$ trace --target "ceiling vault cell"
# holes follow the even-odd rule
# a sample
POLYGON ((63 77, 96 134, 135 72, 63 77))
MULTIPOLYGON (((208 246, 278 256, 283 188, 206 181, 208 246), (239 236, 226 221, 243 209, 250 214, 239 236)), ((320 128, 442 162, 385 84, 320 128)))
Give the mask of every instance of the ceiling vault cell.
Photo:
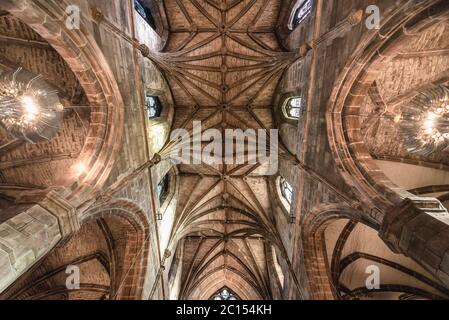
MULTIPOLYGON (((211 128, 219 129, 223 135, 226 129, 248 129, 263 130, 267 133, 275 127, 272 112, 272 98, 279 80, 286 69, 300 57, 299 53, 283 51, 274 32, 281 5, 280 0, 248 1, 188 1, 168 0, 164 2, 170 30, 170 34, 164 52, 152 52, 144 45, 136 46, 141 53, 157 65, 166 77, 174 97, 176 110, 173 129, 187 129, 193 138, 192 121, 201 121, 203 130, 211 128)), ((184 258, 180 297, 185 299, 208 298, 226 285, 241 298, 268 299, 273 297, 269 283, 270 272, 266 260, 268 242, 276 245, 284 252, 272 215, 267 176, 263 169, 263 164, 231 164, 213 165, 202 162, 195 165, 179 164, 181 192, 174 225, 170 238, 172 245, 184 237, 184 258), (210 292, 209 297, 203 296, 204 292, 210 292)), ((179 147, 177 142, 169 141, 159 154, 162 159, 168 158, 173 148, 179 147)), ((279 151, 281 157, 296 161, 282 144, 279 151)))

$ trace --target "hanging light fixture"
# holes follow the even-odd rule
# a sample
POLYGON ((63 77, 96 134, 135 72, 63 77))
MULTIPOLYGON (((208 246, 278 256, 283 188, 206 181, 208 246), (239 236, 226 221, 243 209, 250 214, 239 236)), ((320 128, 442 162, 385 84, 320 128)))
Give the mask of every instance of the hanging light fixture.
POLYGON ((399 124, 399 131, 401 136, 405 143, 408 152, 424 156, 428 156, 437 152, 449 152, 449 88, 443 85, 439 85, 418 94, 407 106, 403 111, 400 117, 395 118, 395 122, 399 124))
POLYGON ((14 71, 6 72, 0 74, 0 123, 10 135, 17 139, 27 141, 31 143, 36 143, 44 140, 48 140, 55 136, 58 131, 63 118, 63 108, 56 91, 51 88, 41 75, 35 75, 28 71, 20 68, 14 71))

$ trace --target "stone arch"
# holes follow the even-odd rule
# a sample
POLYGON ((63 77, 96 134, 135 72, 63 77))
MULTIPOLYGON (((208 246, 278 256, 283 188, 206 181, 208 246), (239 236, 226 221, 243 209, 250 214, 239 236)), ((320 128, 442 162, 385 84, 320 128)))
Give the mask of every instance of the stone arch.
POLYGON ((148 271, 149 245, 150 228, 148 219, 144 212, 136 204, 124 199, 118 199, 102 205, 99 205, 84 213, 80 218, 82 224, 95 220, 102 219, 121 219, 124 223, 124 230, 127 234, 127 238, 123 244, 124 246, 122 256, 124 258, 121 266, 117 269, 122 271, 117 274, 116 285, 114 299, 126 299, 137 300, 143 298, 146 279, 146 275, 148 271))
POLYGON ((400 293, 412 293, 427 299, 440 299, 446 296, 449 292, 436 277, 422 266, 408 257, 391 250, 390 246, 381 237, 378 226, 367 221, 362 213, 350 208, 345 205, 335 204, 331 205, 320 205, 308 213, 305 219, 301 237, 303 248, 303 257, 309 286, 310 298, 315 299, 363 299, 370 296, 393 297, 400 293), (372 290, 365 288, 367 277, 366 267, 376 266, 381 274, 379 288, 372 290))
POLYGON ((383 64, 394 56, 395 52, 407 41, 406 35, 411 34, 447 18, 449 12, 447 4, 442 1, 426 1, 419 4, 410 4, 409 10, 401 10, 392 13, 384 19, 385 23, 376 31, 368 32, 357 50, 355 50, 344 70, 337 81, 331 97, 326 116, 329 144, 339 169, 342 176, 357 196, 367 207, 375 221, 381 223, 384 213, 399 203, 410 194, 390 181, 387 177, 375 164, 364 143, 360 132, 359 107, 383 64))
POLYGON ((106 180, 118 154, 120 137, 124 122, 123 101, 114 76, 102 52, 91 35, 85 22, 81 20, 80 29, 68 30, 64 24, 67 17, 65 10, 69 4, 65 1, 7 1, 2 2, 2 7, 34 30, 42 37, 57 51, 77 77, 87 96, 92 112, 91 123, 86 140, 78 160, 86 170, 82 173, 71 172, 62 184, 65 188, 63 196, 72 203, 79 204, 91 197, 95 192, 99 190, 106 180))
POLYGON ((96 299, 127 300, 138 300, 143 298, 148 269, 149 243, 149 223, 143 211, 136 205, 126 200, 119 199, 95 207, 84 213, 81 218, 82 226, 77 232, 73 233, 33 266, 16 281, 1 295, 0 299, 60 299, 61 295, 68 299, 96 299), (73 265, 78 266, 80 273, 80 290, 70 290, 66 287, 67 267, 73 265))
POLYGON ((246 300, 264 300, 255 289, 252 284, 232 270, 226 270, 221 268, 220 270, 217 270, 206 277, 196 284, 190 291, 184 299, 191 300, 193 299, 198 300, 206 300, 210 298, 217 291, 226 286, 238 295, 241 299, 246 300), (219 275, 225 273, 231 273, 236 279, 230 283, 228 282, 230 281, 222 280, 226 277, 219 275))
MULTIPOLYGON (((316 207, 304 216, 303 226, 301 233, 303 252, 303 256, 311 299, 334 299, 336 295, 335 289, 332 284, 327 263, 326 251, 323 245, 324 237, 324 232, 326 228, 332 221, 344 218, 356 221, 363 221, 364 219, 361 213, 345 205, 339 204, 324 204, 316 207)), ((366 220, 365 224, 370 224, 366 220)))
MULTIPOLYGON (((91 122, 85 140, 77 159, 77 165, 71 167, 61 181, 47 189, 32 190, 21 195, 19 200, 27 205, 8 204, 9 213, 8 218, 25 219, 30 215, 42 214, 51 216, 57 221, 56 230, 52 231, 52 243, 41 243, 32 239, 32 235, 25 239, 32 246, 39 246, 38 254, 27 262, 16 276, 27 270, 60 241, 79 229, 79 223, 75 214, 75 208, 89 200, 100 190, 108 177, 118 155, 121 134, 124 124, 124 114, 122 97, 113 74, 104 55, 89 31, 85 21, 81 21, 79 29, 68 30, 65 24, 67 16, 65 10, 69 4, 65 1, 29 1, 25 0, 13 1, 2 1, 1 7, 20 20, 37 33, 54 48, 75 75, 84 91, 91 110, 91 122)), ((49 227, 54 225, 44 222, 39 232, 46 233, 49 227)), ((13 246, 12 251, 18 249, 13 246)))
POLYGON ((286 109, 286 105, 289 99, 297 97, 302 97, 300 90, 293 91, 281 94, 280 93, 275 96, 274 108, 273 112, 275 120, 277 129, 278 128, 281 141, 283 145, 288 150, 291 155, 296 155, 298 147, 295 139, 291 139, 298 133, 298 127, 301 121, 302 115, 297 119, 291 118, 287 116, 286 109))

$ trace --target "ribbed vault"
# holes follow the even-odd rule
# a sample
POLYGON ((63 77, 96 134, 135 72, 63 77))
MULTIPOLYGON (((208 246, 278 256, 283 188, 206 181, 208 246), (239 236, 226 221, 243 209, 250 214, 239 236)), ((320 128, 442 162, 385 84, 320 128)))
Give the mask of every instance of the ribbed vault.
MULTIPOLYGON (((292 30, 287 30, 288 17, 304 2, 297 0, 250 0, 76 1, 83 9, 80 29, 69 30, 64 24, 68 0, 0 0, 0 72, 21 67, 42 76, 58 93, 65 108, 64 120, 56 137, 34 145, 16 140, 4 129, 0 129, 0 299, 209 299, 225 287, 241 299, 448 299, 449 233, 445 222, 449 201, 449 158, 446 151, 424 156, 410 153, 399 126, 406 107, 424 90, 449 83, 448 5, 442 0, 373 2, 383 9, 380 30, 367 30, 364 25, 366 1, 313 1, 310 15, 292 30), (255 131, 255 139, 265 136, 266 158, 248 161, 256 152, 244 144, 245 163, 228 163, 228 130, 255 131), (173 164, 172 154, 188 144, 183 138, 166 140, 169 130, 187 132, 191 162, 173 164), (221 137, 219 162, 209 163, 202 157, 216 136, 203 134, 210 128, 221 137), (67 288, 67 267, 80 267, 80 285, 78 291, 67 288), (143 107, 149 95, 159 97, 161 109, 154 118, 143 107), (301 98, 299 117, 287 117, 286 102, 293 97, 301 98), (380 270, 377 292, 366 286, 369 270, 380 270), (280 175, 292 186, 292 200, 282 196, 280 175), (271 130, 278 126, 288 150, 271 130), (276 161, 266 153, 277 145, 276 161)), ((238 147, 230 151, 236 161, 238 147)))
MULTIPOLYGON (((192 0, 186 1, 168 0, 164 2, 170 30, 170 34, 164 53, 149 53, 149 57, 164 71, 175 99, 176 110, 173 129, 187 129, 193 139, 199 135, 192 128, 193 121, 201 121, 203 131, 210 128, 218 129, 224 138, 226 129, 261 130, 267 134, 267 149, 274 141, 269 134, 274 125, 272 113, 272 97, 280 78, 285 70, 298 58, 297 54, 283 51, 280 47, 274 31, 282 1, 278 0, 251 1, 232 1, 192 0)), ((175 224, 171 237, 172 243, 179 243, 183 250, 181 287, 179 297, 187 299, 207 299, 223 286, 227 286, 243 299, 266 299, 272 297, 270 283, 271 272, 267 259, 273 244, 284 252, 275 226, 268 186, 268 162, 253 164, 208 164, 202 161, 197 164, 180 164, 180 192, 175 224)), ((178 145, 173 141, 168 143, 160 153, 163 159, 178 145)), ((293 160, 291 155, 281 146, 280 157, 293 160)), ((205 138, 202 144, 203 148, 210 141, 205 138)))

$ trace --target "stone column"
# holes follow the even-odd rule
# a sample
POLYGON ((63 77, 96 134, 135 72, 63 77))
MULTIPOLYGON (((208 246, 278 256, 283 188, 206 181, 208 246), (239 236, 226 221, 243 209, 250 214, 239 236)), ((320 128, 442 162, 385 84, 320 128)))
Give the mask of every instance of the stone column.
POLYGON ((394 252, 403 254, 413 259, 443 282, 445 286, 449 288, 449 213, 437 199, 433 198, 427 198, 413 197, 405 200, 402 205, 397 207, 386 215, 380 234, 387 244, 394 252))
POLYGON ((78 229, 79 225, 75 214, 75 210, 65 201, 51 191, 46 198, 40 203, 33 206, 25 211, 6 221, 0 225, 0 294, 11 284, 51 250, 56 244, 78 229))

